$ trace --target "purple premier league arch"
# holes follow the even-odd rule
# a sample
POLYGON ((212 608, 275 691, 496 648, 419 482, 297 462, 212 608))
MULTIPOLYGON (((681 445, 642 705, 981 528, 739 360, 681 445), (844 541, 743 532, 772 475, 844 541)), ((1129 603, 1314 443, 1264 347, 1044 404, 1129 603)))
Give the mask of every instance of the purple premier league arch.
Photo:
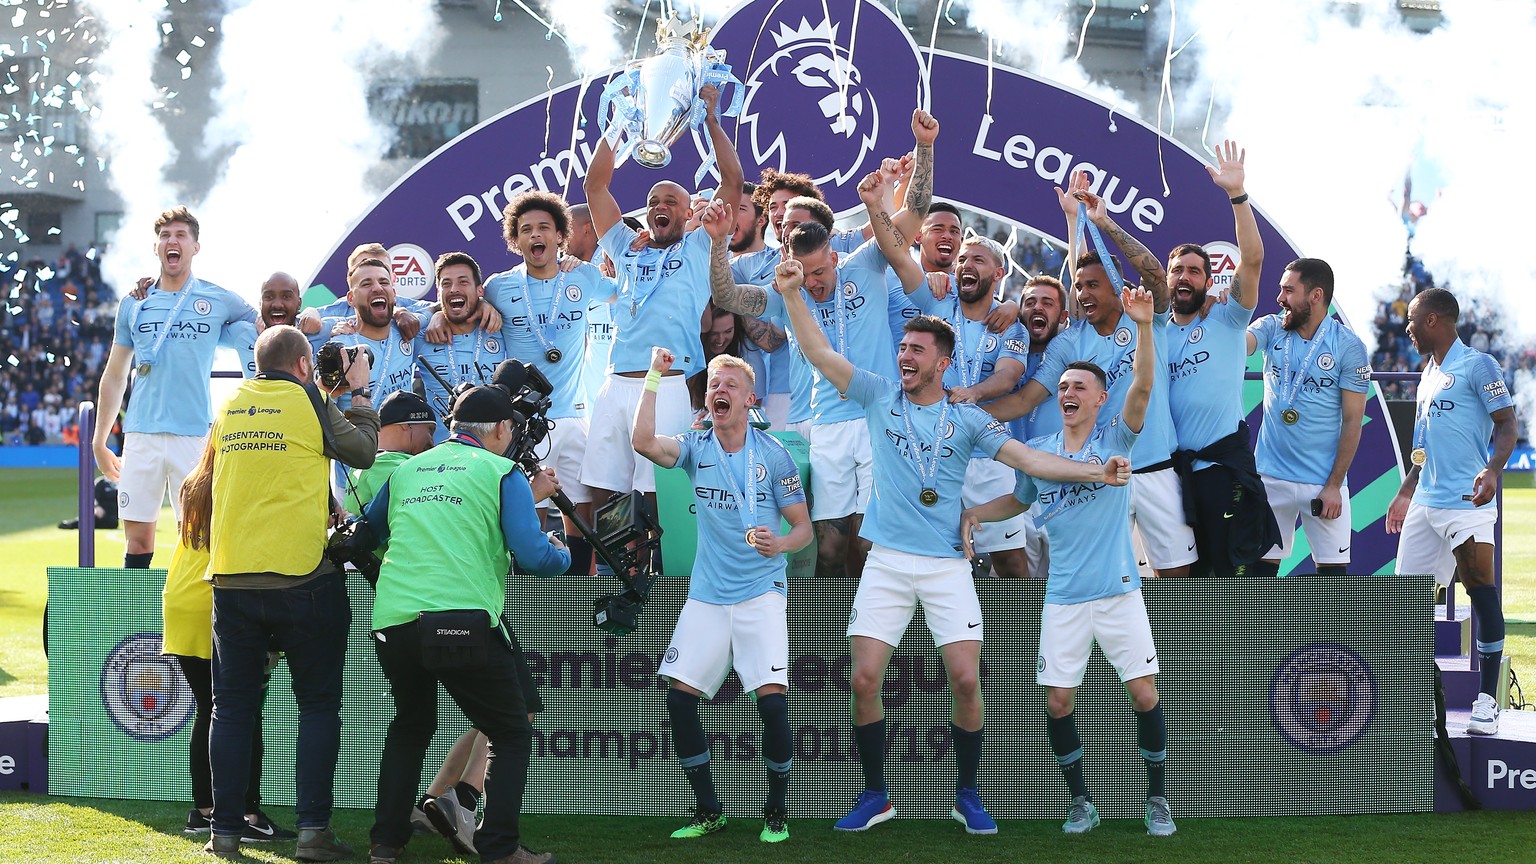
MULTIPOLYGON (((879 160, 911 149, 910 114, 919 103, 929 107, 942 124, 936 148, 935 195, 1063 242, 1063 219, 1053 191, 1075 167, 1089 172, 1117 220, 1156 253, 1190 241, 1209 245, 1219 288, 1232 277, 1236 254, 1231 207, 1205 172, 1206 160, 1145 124, 1068 88, 977 59, 921 49, 887 8, 867 0, 751 0, 721 18, 710 40, 746 87, 740 118, 726 121, 749 180, 765 166, 811 173, 836 211, 851 212, 859 207, 855 185, 879 160)), ((358 244, 378 241, 390 248, 402 293, 418 297, 431 292, 431 258, 454 249, 471 253, 489 274, 518 263, 502 239, 500 213, 510 198, 531 188, 557 192, 573 204, 583 201, 582 177, 601 134, 598 107, 604 79, 569 84, 491 118, 446 145, 406 174, 342 237, 310 283, 343 287, 346 254, 358 244)), ((1400 456, 1379 391, 1368 402, 1359 450, 1349 474, 1355 532, 1352 573, 1390 572, 1396 545, 1381 525, 1398 483, 1400 456)), ((672 165, 656 172, 626 161, 616 172, 612 190, 622 207, 641 209, 650 186, 662 178, 690 184, 704 151, 697 133, 674 144, 672 165)), ((1274 296, 1284 265, 1302 254, 1258 208, 1266 254, 1257 316, 1277 311, 1274 296)), ((1250 146, 1250 170, 1260 174, 1266 161, 1283 158, 1277 142, 1242 142, 1250 146)), ((1312 572, 1305 539, 1298 531, 1297 550, 1281 572, 1312 572)), ((1244 397, 1250 429, 1260 423, 1260 383, 1250 382, 1244 397)))

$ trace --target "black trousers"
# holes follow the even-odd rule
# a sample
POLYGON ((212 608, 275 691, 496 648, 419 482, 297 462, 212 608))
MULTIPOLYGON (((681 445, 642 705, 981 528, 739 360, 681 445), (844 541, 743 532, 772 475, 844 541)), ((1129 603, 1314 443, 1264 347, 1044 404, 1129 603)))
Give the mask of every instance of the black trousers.
MULTIPOLYGON (((196 707, 191 732, 189 762, 194 806, 200 810, 213 807, 213 799, 209 745, 209 734, 213 704, 211 660, 174 654, 184 677, 193 693, 196 707)), ((255 813, 259 808, 263 746, 261 734, 261 722, 259 714, 253 727, 250 756, 251 767, 245 795, 245 813, 255 813)))
POLYGON ((1252 575, 1251 566, 1255 561, 1233 562, 1234 536, 1240 532, 1249 532, 1256 529, 1245 521, 1245 497, 1247 493, 1232 470, 1221 464, 1214 464, 1204 469, 1192 472, 1186 482, 1193 485, 1196 518, 1192 528, 1196 541, 1199 558, 1190 568, 1190 577, 1228 577, 1252 575))
POLYGON ((397 712, 389 727, 381 759, 375 820, 370 836, 371 842, 403 849, 411 835, 410 817, 421 782, 422 765, 437 724, 439 682, 473 726, 488 737, 489 751, 485 782, 485 816, 473 842, 483 861, 514 854, 519 847, 519 818, 532 749, 532 727, 528 719, 529 708, 524 686, 527 667, 518 648, 495 635, 485 664, 434 672, 423 667, 418 624, 413 621, 375 632, 374 646, 382 670, 389 681, 397 712))

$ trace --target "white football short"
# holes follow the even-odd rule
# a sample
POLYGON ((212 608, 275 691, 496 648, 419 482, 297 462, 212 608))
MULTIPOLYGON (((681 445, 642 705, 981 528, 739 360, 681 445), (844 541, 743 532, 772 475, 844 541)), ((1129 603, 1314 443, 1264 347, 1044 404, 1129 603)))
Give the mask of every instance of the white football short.
MULTIPOLYGON (((968 462, 961 496, 963 507, 971 508, 1003 496, 1011 495, 1017 478, 1014 468, 986 457, 974 457, 968 462)), ((1033 520, 1029 515, 1022 513, 1005 521, 980 523, 973 535, 973 549, 979 553, 1019 549, 1026 549, 1033 520)))
POLYGON ((1131 493, 1131 518, 1141 537, 1142 547, 1138 551, 1139 560, 1143 555, 1153 569, 1169 569, 1191 564, 1197 560, 1196 542, 1192 529, 1185 523, 1181 486, 1177 473, 1171 467, 1157 471, 1132 475, 1130 483, 1131 493))
POLYGON ((180 488, 185 477, 197 466, 206 443, 206 436, 125 432, 119 483, 119 517, 124 520, 139 522, 156 522, 168 493, 177 521, 181 516, 180 488))
MULTIPOLYGON (((588 438, 580 480, 587 487, 623 492, 632 491, 655 492, 654 464, 634 451, 632 441, 634 416, 646 379, 610 374, 599 391, 589 421, 588 438)), ((680 434, 689 428, 693 416, 684 375, 674 375, 661 378, 656 402, 656 434, 668 436, 680 434)))
POLYGON ((745 691, 750 692, 770 683, 788 687, 787 670, 789 655, 785 596, 777 591, 770 591, 755 598, 732 605, 711 604, 689 598, 683 607, 657 675, 689 685, 711 699, 723 683, 729 670, 734 667, 745 691))
POLYGON ((1346 565, 1350 562, 1351 532, 1351 506, 1347 485, 1341 490, 1342 506, 1339 517, 1331 520, 1312 515, 1311 501, 1319 497, 1322 485, 1301 483, 1265 476, 1261 476, 1270 506, 1280 531, 1281 543, 1270 550, 1264 558, 1283 560, 1292 553, 1298 516, 1311 550, 1311 556, 1316 564, 1346 565))
MULTIPOLYGON (((573 503, 585 503, 591 500, 590 490, 581 480, 584 464, 588 435, 588 419, 577 417, 552 420, 554 426, 547 439, 548 454, 543 457, 543 465, 554 469, 562 490, 573 503)), ((541 508, 555 506, 547 500, 539 504, 541 508)))
POLYGON ((936 648, 954 642, 984 640, 983 618, 968 559, 925 556, 897 551, 875 544, 869 553, 856 591, 846 635, 871 637, 893 646, 899 645, 920 601, 936 648))
POLYGON ((872 453, 867 421, 860 418, 829 424, 812 425, 808 442, 811 491, 811 517, 813 521, 835 520, 866 511, 872 488, 872 453))
POLYGON ((1400 535, 1396 568, 1396 574, 1433 574, 1441 586, 1449 585, 1455 572, 1454 549, 1471 538, 1478 543, 1494 544, 1494 528, 1498 515, 1497 507, 1492 504, 1473 510, 1435 508, 1413 501, 1409 506, 1400 535))
POLYGON ((1154 642, 1141 591, 1132 592, 1075 604, 1044 604, 1041 616, 1041 633, 1037 667, 1037 683, 1045 687, 1074 688, 1081 684, 1093 644, 1097 641, 1101 651, 1117 672, 1122 682, 1157 674, 1159 670, 1154 642))

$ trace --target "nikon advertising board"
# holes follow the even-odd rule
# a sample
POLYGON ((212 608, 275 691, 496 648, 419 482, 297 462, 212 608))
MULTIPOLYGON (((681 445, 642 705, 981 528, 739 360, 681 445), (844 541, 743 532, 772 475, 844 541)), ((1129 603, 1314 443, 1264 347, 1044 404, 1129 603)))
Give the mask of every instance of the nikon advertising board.
MULTIPOLYGON (((1433 808, 1433 673, 1430 580, 1426 577, 1306 577, 1290 580, 1154 581, 1145 590, 1162 672, 1158 681, 1169 729, 1169 795, 1180 817, 1426 811, 1433 808)), ((539 716, 525 808, 530 812, 684 815, 693 803, 673 753, 658 668, 686 591, 686 579, 659 579, 636 633, 615 639, 590 625, 591 599, 617 584, 595 579, 511 579, 508 614, 527 652, 548 711, 539 716)), ((60 795, 190 800, 185 764, 193 702, 172 660, 159 655, 161 571, 50 568, 50 791, 60 795), (109 585, 112 615, 101 614, 109 585)), ((1060 818, 1067 796, 1044 733, 1045 697, 1033 682, 1043 582, 978 582, 986 623, 982 678, 988 717, 981 783, 990 812, 999 817, 1060 818)), ((849 662, 844 632, 855 581, 794 580, 790 586, 790 712, 796 744, 789 805, 802 818, 840 817, 863 787, 848 720, 849 662)), ((954 775, 945 673, 919 614, 891 665, 884 691, 890 737, 887 776, 902 816, 942 818, 950 812, 954 775)), ((382 741, 394 709, 366 632, 372 593, 359 579, 351 579, 355 624, 350 636, 336 792, 338 807, 372 807, 382 741)), ((1076 703, 1090 785, 1105 816, 1139 817, 1144 788, 1130 704, 1108 665, 1096 651, 1076 703)), ((756 816, 765 790, 758 715, 734 676, 700 712, 709 733, 717 786, 729 813, 756 816)), ((279 663, 265 707, 264 799, 291 804, 296 713, 285 666, 279 663)), ((428 773, 468 725, 444 694, 428 773)))

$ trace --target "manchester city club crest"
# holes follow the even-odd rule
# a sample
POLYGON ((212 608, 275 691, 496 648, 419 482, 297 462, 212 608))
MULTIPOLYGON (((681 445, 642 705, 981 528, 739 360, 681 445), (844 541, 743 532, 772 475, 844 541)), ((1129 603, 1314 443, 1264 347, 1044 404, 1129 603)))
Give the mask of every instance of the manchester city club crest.
POLYGON ((125 638, 109 652, 102 670, 100 689, 103 707, 114 724, 129 737, 142 741, 159 741, 175 734, 191 719, 195 706, 193 696, 174 660, 161 654, 162 639, 159 633, 140 633, 125 638))
POLYGON ((1329 353, 1323 353, 1318 358, 1317 363, 1319 368, 1324 371, 1331 371, 1334 367, 1336 362, 1334 356, 1329 353))
POLYGON ((580 286, 572 284, 567 286, 564 293, 568 301, 575 302, 579 302, 582 297, 582 291, 580 286))
POLYGON ((1197 325, 1191 332, 1188 338, 1188 344, 1195 344, 1201 341, 1203 337, 1203 327, 1197 325))
POLYGON ((193 302, 193 309, 196 314, 201 315, 208 315, 212 310, 211 303, 205 299, 199 298, 193 302))
POLYGON ((1315 754, 1337 753, 1355 743, 1366 732, 1375 716, 1378 694, 1376 679, 1369 665, 1353 650, 1335 643, 1318 643, 1297 649, 1279 664, 1272 678, 1270 689, 1270 705, 1272 720, 1278 732, 1293 745, 1304 752, 1315 754))
POLYGON ((1130 328, 1122 327, 1117 329, 1114 335, 1114 341, 1117 346, 1121 347, 1125 347, 1131 342, 1132 336, 1130 328))

